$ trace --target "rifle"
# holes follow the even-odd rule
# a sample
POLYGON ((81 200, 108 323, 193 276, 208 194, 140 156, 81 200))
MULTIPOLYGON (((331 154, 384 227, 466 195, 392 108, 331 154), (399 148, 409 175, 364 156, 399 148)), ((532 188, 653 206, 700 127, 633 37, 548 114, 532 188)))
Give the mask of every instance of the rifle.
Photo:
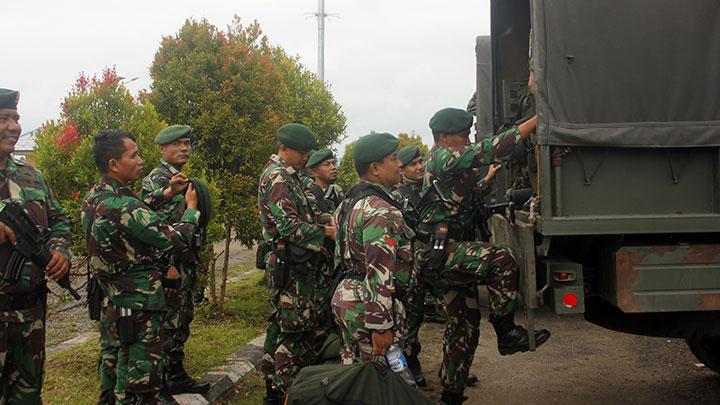
MULTIPOLYGON (((12 201, 10 202, 0 202, 0 222, 2 222, 12 229, 16 237, 17 244, 13 248, 6 268, 3 275, 3 280, 14 283, 18 281, 20 277, 21 270, 27 260, 31 260, 43 270, 52 258, 51 254, 45 243, 45 239, 42 234, 27 213, 19 203, 12 201)), ((61 279, 57 280, 58 284, 69 292, 75 300, 79 301, 81 297, 71 286, 68 272, 61 279)))

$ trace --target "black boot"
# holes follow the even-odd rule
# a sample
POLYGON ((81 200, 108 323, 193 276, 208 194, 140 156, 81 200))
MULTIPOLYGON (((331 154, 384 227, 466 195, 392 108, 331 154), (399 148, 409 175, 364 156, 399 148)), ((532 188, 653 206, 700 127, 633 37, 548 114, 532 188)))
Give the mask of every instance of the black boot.
POLYGON ((277 390, 273 387, 272 383, 266 380, 266 395, 263 401, 263 405, 283 405, 283 395, 281 391, 277 390))
POLYGON ((170 393, 168 392, 167 388, 164 387, 160 392, 158 403, 158 405, 176 405, 178 404, 170 393))
POLYGON ((475 374, 471 373, 469 373, 466 382, 466 386, 470 387, 474 386, 478 383, 479 379, 478 378, 475 374))
POLYGON ((178 363, 176 364, 171 364, 168 368, 167 376, 165 386, 169 394, 191 393, 204 394, 210 389, 210 383, 197 381, 190 377, 184 369, 182 363, 178 363))
POLYGON ((427 383, 422 372, 422 369, 418 358, 416 355, 407 357, 408 367, 412 374, 416 384, 418 388, 426 387, 427 383))
MULTIPOLYGON (((501 355, 510 355, 519 352, 527 352, 529 349, 529 336, 527 330, 521 326, 514 324, 513 315, 506 315, 501 317, 491 317, 490 321, 493 325, 497 335, 498 341, 498 350, 501 355)), ((535 336, 536 348, 545 343, 550 338, 550 332, 544 328, 535 332, 535 336)))
POLYGON ((441 398, 441 405, 460 405, 468 398, 464 396, 462 392, 457 392, 451 391, 444 389, 441 398))

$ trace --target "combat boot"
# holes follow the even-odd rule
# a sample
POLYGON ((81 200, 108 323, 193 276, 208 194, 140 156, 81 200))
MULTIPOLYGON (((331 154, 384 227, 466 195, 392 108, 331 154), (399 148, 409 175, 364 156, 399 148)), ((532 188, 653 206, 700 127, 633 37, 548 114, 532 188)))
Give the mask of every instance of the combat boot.
MULTIPOLYGON (((491 317, 490 321, 493 325, 497 335, 498 343, 498 350, 501 355, 510 355, 519 352, 527 352, 529 349, 529 336, 527 330, 521 326, 514 324, 513 315, 506 315, 501 317, 491 317)), ((550 332, 544 328, 535 332, 535 336, 536 348, 545 343, 550 338, 550 332)))
POLYGON ((479 381, 478 377, 474 374, 473 373, 469 373, 467 378, 466 381, 466 386, 471 387, 475 386, 478 382, 479 381))
POLYGON ((164 389, 161 389, 158 401, 158 405, 177 405, 178 403, 168 391, 167 388, 162 388, 164 389))
POLYGON ((204 394, 210 389, 210 384, 206 382, 201 382, 197 381, 188 375, 181 362, 177 364, 172 364, 168 367, 167 378, 165 386, 169 394, 191 393, 204 394))
POLYGON ((282 392, 274 388, 271 382, 266 381, 266 395, 263 401, 263 405, 282 405, 283 403, 284 396, 282 392))
POLYGON ((427 383, 422 372, 422 368, 417 355, 407 356, 408 367, 412 374, 416 384, 418 388, 426 387, 427 383))
POLYGON ((462 392, 457 392, 444 389, 440 401, 441 405, 461 405, 468 398, 464 396, 462 392))

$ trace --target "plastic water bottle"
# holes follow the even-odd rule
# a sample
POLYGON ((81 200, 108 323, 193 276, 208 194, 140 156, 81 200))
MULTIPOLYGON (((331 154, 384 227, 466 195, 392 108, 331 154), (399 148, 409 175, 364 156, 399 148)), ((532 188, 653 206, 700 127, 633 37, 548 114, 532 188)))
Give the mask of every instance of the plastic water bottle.
POLYGON ((414 387, 417 387, 414 377, 408 367, 406 359, 401 349, 397 344, 393 344, 388 349, 386 353, 386 359, 391 370, 398 375, 408 384, 414 387))

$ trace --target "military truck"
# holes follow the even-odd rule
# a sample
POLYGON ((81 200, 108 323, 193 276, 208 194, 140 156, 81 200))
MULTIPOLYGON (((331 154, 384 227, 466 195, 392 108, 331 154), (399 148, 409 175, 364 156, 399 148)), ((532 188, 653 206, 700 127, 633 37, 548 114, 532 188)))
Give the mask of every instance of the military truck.
POLYGON ((514 247, 522 263, 521 284, 523 301, 528 310, 528 327, 534 327, 533 309, 546 305, 559 314, 583 313, 588 321, 615 330, 642 335, 683 338, 701 363, 720 373, 720 2, 716 0, 492 0, 491 36, 477 38, 478 76, 476 96, 478 138, 482 138, 513 124, 534 106, 540 121, 525 158, 508 164, 505 177, 496 180, 494 203, 507 203, 506 216, 494 215, 490 220, 494 240, 514 247), (535 71, 535 97, 526 98, 529 66, 535 71))

